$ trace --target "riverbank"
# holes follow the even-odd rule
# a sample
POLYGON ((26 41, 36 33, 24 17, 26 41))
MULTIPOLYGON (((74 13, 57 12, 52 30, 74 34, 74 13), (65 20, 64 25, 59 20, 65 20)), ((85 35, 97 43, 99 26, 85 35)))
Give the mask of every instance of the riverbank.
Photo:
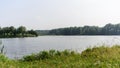
POLYGON ((100 46, 101 47, 88 48, 81 53, 81 54, 77 52, 65 50, 63 51, 57 51, 53 50, 47 51, 41 51, 41 52, 37 54, 33 54, 29 56, 25 56, 23 59, 19 60, 11 60, 7 58, 3 55, 0 55, 0 67, 3 68, 19 68, 17 67, 22 68, 111 68, 116 67, 114 68, 119 68, 120 64, 120 46, 114 46, 110 47, 100 46))

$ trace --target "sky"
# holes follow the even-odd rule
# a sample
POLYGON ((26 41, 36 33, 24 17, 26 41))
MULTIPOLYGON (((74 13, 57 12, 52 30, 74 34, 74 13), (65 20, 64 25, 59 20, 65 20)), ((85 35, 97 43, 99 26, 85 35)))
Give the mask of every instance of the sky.
POLYGON ((24 26, 29 29, 35 29, 44 30, 57 28, 68 27, 77 26, 81 26, 88 25, 93 26, 93 25, 102 27, 103 26, 108 23, 110 23, 115 24, 120 23, 120 0, 0 0, 0 26, 2 27, 13 26, 17 27, 22 26, 24 26))

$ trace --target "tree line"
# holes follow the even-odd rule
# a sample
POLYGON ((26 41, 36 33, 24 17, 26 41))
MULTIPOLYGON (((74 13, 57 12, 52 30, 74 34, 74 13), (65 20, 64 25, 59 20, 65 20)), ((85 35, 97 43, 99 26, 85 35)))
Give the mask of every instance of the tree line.
POLYGON ((5 27, 1 28, 0 26, 0 36, 1 38, 8 37, 34 37, 39 35, 33 30, 27 30, 26 27, 22 26, 21 26, 17 28, 16 28, 12 26, 8 27, 5 27))
POLYGON ((108 23, 110 24, 107 24, 103 27, 93 26, 89 26, 77 27, 73 27, 63 28, 53 29, 48 32, 49 35, 120 35, 120 24, 114 24, 108 23))

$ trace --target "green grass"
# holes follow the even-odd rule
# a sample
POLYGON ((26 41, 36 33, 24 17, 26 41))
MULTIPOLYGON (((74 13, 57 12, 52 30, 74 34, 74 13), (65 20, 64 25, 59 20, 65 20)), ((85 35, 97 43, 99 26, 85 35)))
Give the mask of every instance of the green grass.
POLYGON ((26 56, 19 60, 11 60, 7 58, 3 55, 1 53, 0 58, 0 68, 120 68, 120 46, 114 46, 110 47, 100 46, 101 47, 88 48, 81 53, 76 52, 67 50, 61 51, 52 50, 48 51, 42 51, 39 53, 26 56))

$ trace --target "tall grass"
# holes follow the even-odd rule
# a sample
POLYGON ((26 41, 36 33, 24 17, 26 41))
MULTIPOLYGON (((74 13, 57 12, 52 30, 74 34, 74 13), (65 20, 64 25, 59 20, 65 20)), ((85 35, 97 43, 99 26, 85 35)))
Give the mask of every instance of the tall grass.
POLYGON ((2 40, 0 40, 0 52, 1 54, 5 54, 4 49, 4 45, 2 44, 2 40))
POLYGON ((50 51, 42 51, 36 54, 28 55, 29 56, 24 56, 22 60, 25 61, 29 61, 42 60, 49 59, 53 59, 61 57, 65 57, 72 56, 76 54, 78 54, 73 51, 68 50, 60 51, 52 50, 48 50, 50 51))
POLYGON ((99 47, 89 48, 85 50, 81 53, 76 52, 68 50, 60 51, 52 50, 46 51, 42 51, 36 54, 28 55, 29 56, 24 56, 22 59, 18 60, 11 60, 7 58, 3 55, 1 53, 0 58, 0 67, 3 68, 120 68, 120 46, 116 45, 118 46, 109 47, 101 46, 99 47))

